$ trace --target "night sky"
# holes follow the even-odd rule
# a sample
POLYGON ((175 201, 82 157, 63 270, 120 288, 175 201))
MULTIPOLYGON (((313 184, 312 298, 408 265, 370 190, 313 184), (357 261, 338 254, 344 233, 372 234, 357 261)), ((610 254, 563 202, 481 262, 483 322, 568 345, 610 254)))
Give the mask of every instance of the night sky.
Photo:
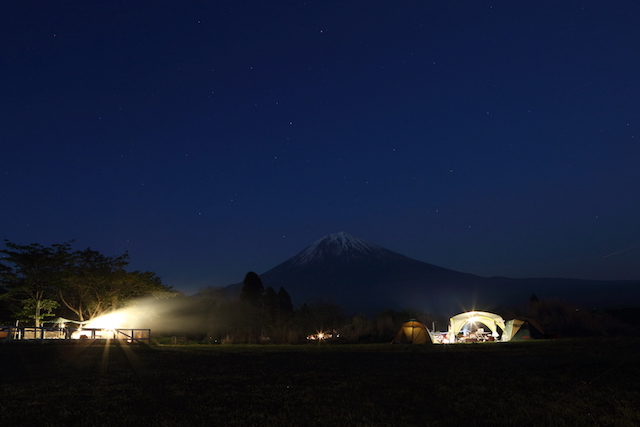
POLYGON ((633 1, 284 1, 98 1, 20 0, 0 4, 0 148, 0 238, 20 244, 54 244, 75 239, 74 249, 93 248, 107 255, 131 254, 131 269, 155 271, 166 284, 190 294, 205 286, 222 286, 241 281, 248 270, 262 274, 325 235, 343 231, 418 260, 481 276, 640 279, 640 3, 633 1))

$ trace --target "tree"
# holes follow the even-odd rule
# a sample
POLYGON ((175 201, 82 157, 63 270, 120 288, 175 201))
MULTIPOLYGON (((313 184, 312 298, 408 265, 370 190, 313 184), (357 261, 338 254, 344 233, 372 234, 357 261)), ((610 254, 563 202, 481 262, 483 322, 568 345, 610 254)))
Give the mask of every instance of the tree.
POLYGON ((293 304, 290 296, 286 290, 281 286, 277 295, 279 307, 280 311, 285 312, 292 313, 294 310, 293 304))
POLYGON ((51 299, 45 299, 38 301, 31 298, 22 301, 22 310, 16 311, 16 314, 19 319, 26 320, 33 319, 37 328, 45 317, 51 317, 56 315, 52 311, 61 305, 56 301, 51 299))
POLYGON ((76 315, 80 321, 91 319, 103 313, 107 307, 102 302, 104 293, 110 281, 112 281, 115 273, 123 271, 128 262, 128 255, 126 254, 116 257, 107 257, 96 251, 88 249, 72 253, 72 263, 69 267, 58 289, 59 297, 62 303, 76 315))
POLYGON ((268 315, 270 320, 272 323, 275 321, 279 311, 279 306, 278 295, 272 287, 267 287, 265 291, 264 298, 264 307, 268 315))
POLYGON ((50 247, 45 247, 39 244, 19 245, 5 240, 6 249, 0 250, 5 256, 0 261, 6 263, 0 272, 0 279, 3 287, 6 291, 0 297, 21 302, 23 310, 17 313, 20 317, 33 320, 36 327, 39 327, 44 316, 52 315, 51 311, 57 307, 56 294, 56 289, 69 265, 70 257, 69 253, 70 243, 55 244, 50 247))
POLYGON ((313 330, 334 329, 340 327, 344 322, 346 318, 344 314, 344 309, 337 304, 329 300, 325 301, 321 299, 314 299, 314 300, 304 303, 300 310, 300 320, 307 329, 308 330, 313 330))
POLYGON ((177 291, 173 291, 171 287, 163 285, 160 277, 153 272, 147 271, 142 272, 140 271, 127 272, 123 270, 115 273, 111 281, 106 288, 101 300, 106 311, 113 310, 120 308, 127 304, 131 300, 140 297, 150 296, 157 298, 169 298, 177 295, 177 291))
POLYGON ((34 320, 36 326, 40 326, 43 316, 52 315, 52 310, 58 307, 60 302, 77 316, 80 321, 88 320, 119 308, 133 298, 144 296, 166 297, 175 295, 171 288, 163 285, 154 272, 127 272, 125 268, 129 262, 128 254, 112 257, 105 256, 89 248, 82 250, 71 252, 70 243, 55 244, 47 248, 39 244, 18 245, 5 240, 7 248, 1 251, 6 256, 0 260, 0 285, 5 291, 0 298, 20 302, 22 310, 17 310, 18 315, 34 320))
POLYGON ((127 272, 125 268, 129 262, 128 254, 112 257, 105 256, 88 248, 83 251, 77 251, 73 253, 73 265, 68 271, 58 289, 60 299, 64 305, 75 313, 80 321, 89 320, 120 308, 134 298, 145 296, 153 296, 157 298, 175 296, 176 292, 161 283, 161 279, 152 272, 127 272))
POLYGON ((248 272, 244 278, 243 285, 240 296, 240 300, 247 302, 256 307, 262 307, 263 297, 265 290, 262 282, 259 276, 254 272, 248 272))
POLYGON ((533 294, 530 297, 529 302, 530 306, 533 306, 540 303, 540 301, 536 294, 535 293, 531 293, 533 294))

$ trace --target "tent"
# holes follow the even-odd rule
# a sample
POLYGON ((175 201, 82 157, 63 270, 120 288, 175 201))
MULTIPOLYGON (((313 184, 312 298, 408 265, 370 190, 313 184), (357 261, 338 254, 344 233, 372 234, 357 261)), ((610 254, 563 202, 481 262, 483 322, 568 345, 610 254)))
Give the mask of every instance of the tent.
POLYGON ((420 344, 431 343, 431 338, 426 326, 414 318, 403 324, 401 327, 392 343, 407 343, 420 344))
POLYGON ((451 318, 447 335, 450 343, 455 342, 459 339, 464 340, 476 340, 480 341, 487 340, 496 340, 508 341, 509 337, 504 332, 506 329, 505 320, 500 316, 493 313, 478 311, 472 311, 461 313, 451 318), (463 333, 463 328, 470 331, 475 328, 472 335, 458 338, 458 334, 463 333), (492 333, 484 333, 484 329, 482 325, 486 326, 492 333))
POLYGON ((542 328, 535 319, 523 318, 516 318, 506 322, 506 326, 505 333, 510 341, 515 340, 541 339, 546 337, 545 336, 542 328))

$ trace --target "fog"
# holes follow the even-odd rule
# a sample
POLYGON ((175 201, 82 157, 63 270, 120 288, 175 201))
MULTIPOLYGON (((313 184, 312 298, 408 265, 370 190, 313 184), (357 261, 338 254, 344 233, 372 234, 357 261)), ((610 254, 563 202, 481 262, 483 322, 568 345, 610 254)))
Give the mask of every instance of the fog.
POLYGON ((204 331, 204 321, 206 317, 202 311, 200 301, 190 297, 179 296, 174 298, 164 299, 159 299, 152 297, 137 299, 131 302, 128 306, 102 316, 93 319, 83 327, 85 328, 108 329, 150 329, 154 332, 175 333, 195 333, 204 331))

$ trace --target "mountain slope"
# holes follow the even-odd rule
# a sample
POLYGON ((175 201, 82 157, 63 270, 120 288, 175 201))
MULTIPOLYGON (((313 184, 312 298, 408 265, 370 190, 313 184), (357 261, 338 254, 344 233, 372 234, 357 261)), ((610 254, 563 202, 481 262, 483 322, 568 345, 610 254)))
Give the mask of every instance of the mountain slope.
MULTIPOLYGON (((588 307, 609 307, 623 305, 640 306, 640 281, 597 281, 578 279, 552 278, 535 278, 517 279, 501 277, 488 278, 460 272, 415 260, 340 231, 319 239, 290 259, 260 275, 265 287, 270 286, 277 291, 281 286, 287 290, 296 306, 319 299, 332 301, 346 308, 352 313, 360 312, 371 313, 379 310, 412 308, 439 314, 450 315, 470 309, 490 310, 496 307, 526 303, 533 292, 540 298, 560 298, 588 307)), ((239 293, 242 284, 228 286, 230 292, 239 293)))
POLYGON ((455 271, 415 260, 342 232, 323 237, 287 261, 260 275, 265 286, 285 287, 296 303, 300 304, 314 297, 333 301, 354 311, 369 311, 377 309, 415 307, 416 298, 433 301, 447 294, 455 294, 470 286, 479 285, 483 281, 482 277, 455 271))

